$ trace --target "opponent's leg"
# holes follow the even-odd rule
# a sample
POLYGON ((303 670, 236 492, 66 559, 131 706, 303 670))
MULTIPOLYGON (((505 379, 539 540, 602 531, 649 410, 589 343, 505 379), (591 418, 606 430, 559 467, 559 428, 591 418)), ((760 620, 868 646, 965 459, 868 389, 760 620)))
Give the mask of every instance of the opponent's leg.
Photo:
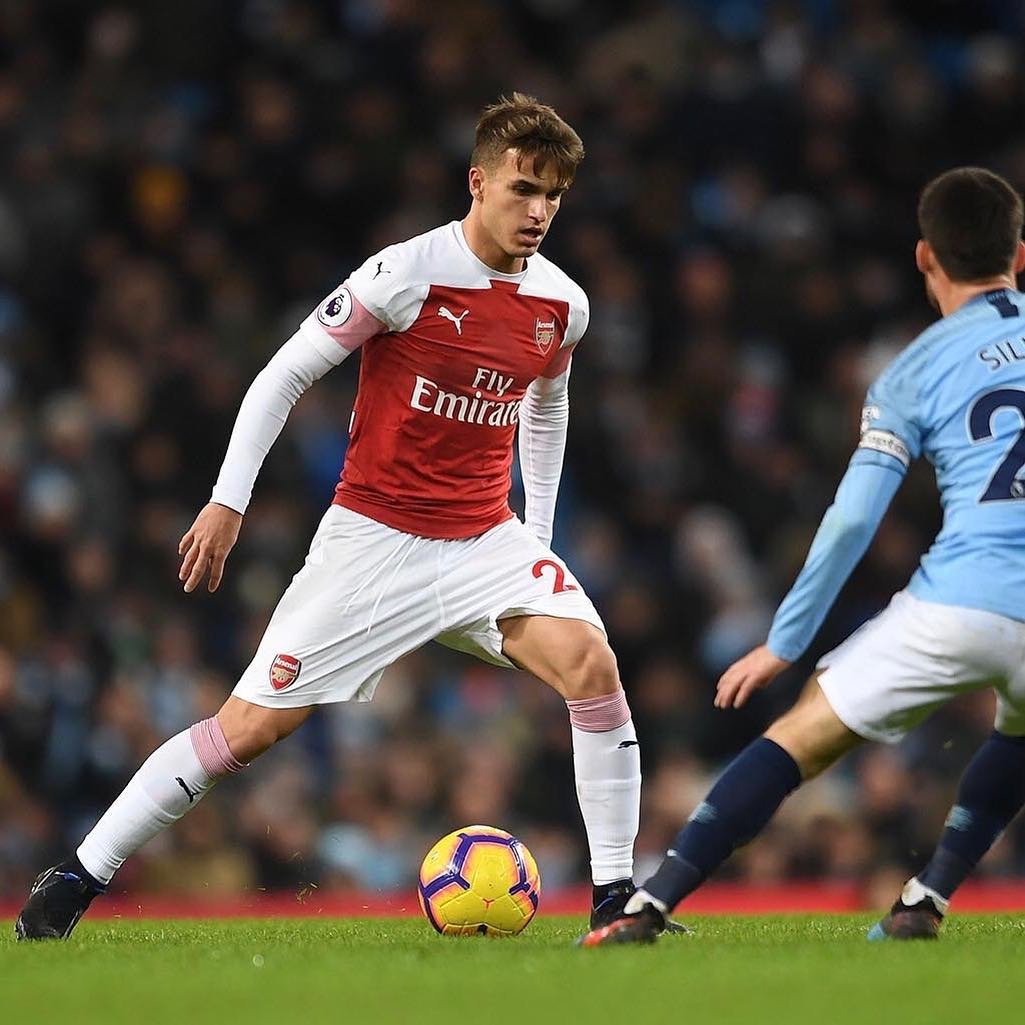
POLYGON ((576 790, 589 844, 593 886, 592 923, 602 923, 619 915, 633 890, 633 845, 638 830, 641 781, 639 745, 614 656, 601 630, 580 620, 538 616, 516 616, 499 621, 505 656, 554 688, 566 700, 571 724, 576 790))
POLYGON ((813 777, 863 740, 839 721, 813 676, 796 705, 734 759, 677 836, 656 873, 639 888, 625 907, 626 916, 602 929, 594 930, 580 941, 586 946, 625 942, 651 942, 664 928, 665 915, 707 878, 738 847, 752 840, 764 827, 786 797, 805 780, 813 777))
POLYGON ((925 868, 909 881, 888 914, 869 931, 869 939, 936 939, 951 897, 1025 804, 1025 736, 1009 736, 995 730, 974 756, 961 778, 956 801, 949 814, 938 847, 925 868))
POLYGON ((785 798, 804 781, 814 777, 862 740, 839 720, 813 677, 795 706, 733 760, 677 837, 658 871, 643 887, 660 910, 669 910, 704 881, 736 848, 749 842, 763 829, 785 798))
POLYGON ((298 727, 313 708, 271 709, 254 705, 231 696, 216 716, 198 723, 168 740, 151 754, 79 846, 75 856, 40 874, 15 925, 19 939, 67 938, 94 897, 103 892, 126 858, 193 807, 222 776, 240 771, 251 760, 298 727))

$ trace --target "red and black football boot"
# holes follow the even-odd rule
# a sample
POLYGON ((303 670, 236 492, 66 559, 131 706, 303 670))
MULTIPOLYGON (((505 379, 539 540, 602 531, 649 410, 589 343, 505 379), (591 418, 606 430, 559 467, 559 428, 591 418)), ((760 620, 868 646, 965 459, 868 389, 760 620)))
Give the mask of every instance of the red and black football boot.
POLYGON ((577 945, 581 947, 594 947, 624 944, 650 944, 655 942, 660 934, 666 931, 667 921, 664 915, 652 905, 646 904, 638 913, 618 917, 608 924, 595 928, 577 940, 577 945))
MULTIPOLYGON (((589 925, 592 931, 610 924, 618 918, 623 916, 626 904, 636 891, 636 886, 631 879, 622 879, 608 884, 594 885, 592 891, 592 906, 589 925)), ((685 925, 666 919, 663 931, 672 934, 685 934, 691 932, 685 925)))

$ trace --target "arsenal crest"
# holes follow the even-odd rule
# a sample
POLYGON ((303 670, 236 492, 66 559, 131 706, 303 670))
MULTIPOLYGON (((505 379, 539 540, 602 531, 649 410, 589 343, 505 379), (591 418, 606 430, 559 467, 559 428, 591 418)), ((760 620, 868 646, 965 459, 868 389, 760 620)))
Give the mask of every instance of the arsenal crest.
POLYGON ((535 321, 535 341, 541 354, 547 354, 555 339, 556 329, 556 323, 554 319, 549 321, 542 321, 539 317, 535 321))
POLYGON ((295 681, 301 669, 301 660, 286 654, 278 654, 273 661, 270 671, 270 680, 272 687, 276 690, 285 689, 295 681))

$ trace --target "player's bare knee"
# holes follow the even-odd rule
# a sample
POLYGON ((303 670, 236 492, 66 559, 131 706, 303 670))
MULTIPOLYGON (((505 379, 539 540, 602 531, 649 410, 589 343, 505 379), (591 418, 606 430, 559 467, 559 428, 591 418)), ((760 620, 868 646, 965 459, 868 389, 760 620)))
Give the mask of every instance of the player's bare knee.
POLYGON ((580 645, 575 657, 561 675, 562 693, 567 700, 578 700, 602 696, 615 693, 621 687, 615 655, 603 637, 595 637, 580 645))
POLYGON ((311 709, 269 709, 230 697, 217 715, 229 748, 234 757, 243 762, 249 762, 292 733, 306 718, 311 709))

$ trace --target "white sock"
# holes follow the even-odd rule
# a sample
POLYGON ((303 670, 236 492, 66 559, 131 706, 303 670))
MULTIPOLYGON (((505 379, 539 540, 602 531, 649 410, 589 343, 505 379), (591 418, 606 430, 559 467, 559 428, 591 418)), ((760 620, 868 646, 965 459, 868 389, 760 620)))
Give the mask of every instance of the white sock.
POLYGON ((638 831, 641 782, 639 746, 624 695, 621 689, 616 694, 600 698, 566 702, 570 708, 576 789, 590 849, 592 880, 597 885, 633 877, 633 846, 638 831), (621 723, 611 728, 595 729, 617 721, 621 723))
POLYGON ((916 877, 912 877, 905 885, 901 894, 901 899, 906 906, 912 907, 919 903, 927 897, 932 899, 937 909, 942 915, 946 915, 949 905, 949 899, 944 898, 936 891, 923 885, 916 877))
POLYGON ((641 887, 628 900, 624 908, 624 914, 636 914, 642 910, 647 905, 653 906, 663 914, 668 914, 668 907, 666 903, 654 897, 641 887))
POLYGON ((127 858, 158 833, 175 822, 207 793, 219 777, 243 767, 231 755, 216 718, 201 722, 171 738, 151 754, 82 842, 76 853, 83 867, 99 882, 107 884, 127 858))

